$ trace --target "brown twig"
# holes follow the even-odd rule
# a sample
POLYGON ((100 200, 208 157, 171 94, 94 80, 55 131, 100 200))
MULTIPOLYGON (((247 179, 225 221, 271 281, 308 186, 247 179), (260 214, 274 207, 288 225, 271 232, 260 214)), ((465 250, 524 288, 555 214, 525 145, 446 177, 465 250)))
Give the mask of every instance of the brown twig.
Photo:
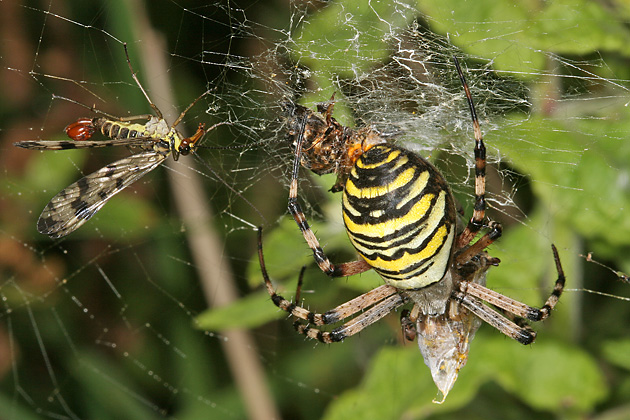
MULTIPOLYGON (((173 196, 180 216, 186 228, 188 242, 208 305, 219 307, 229 304, 239 298, 229 265, 225 263, 223 245, 212 225, 213 214, 198 174, 192 169, 193 159, 187 159, 185 164, 169 162, 174 170, 168 171, 173 196)), ((221 342, 233 376, 243 398, 248 412, 248 418, 266 420, 280 418, 266 383, 264 370, 260 364, 254 341, 247 330, 230 330, 222 333, 227 339, 221 342)), ((129 3, 136 18, 135 30, 136 38, 142 40, 141 57, 144 77, 154 102, 162 111, 167 121, 174 121, 175 117, 171 104, 174 103, 168 72, 168 67, 164 56, 165 44, 158 34, 152 29, 142 3, 137 0, 129 3)))

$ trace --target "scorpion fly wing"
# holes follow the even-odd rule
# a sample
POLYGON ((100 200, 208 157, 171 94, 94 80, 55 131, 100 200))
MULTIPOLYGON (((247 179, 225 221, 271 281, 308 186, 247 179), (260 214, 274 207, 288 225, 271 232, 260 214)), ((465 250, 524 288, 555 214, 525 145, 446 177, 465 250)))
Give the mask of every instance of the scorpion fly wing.
POLYGON ((166 160, 166 156, 153 151, 149 151, 130 156, 108 165, 70 185, 59 193, 47 204, 39 218, 37 226, 39 232, 55 238, 59 238, 67 235, 81 226, 88 220, 112 197, 166 160))

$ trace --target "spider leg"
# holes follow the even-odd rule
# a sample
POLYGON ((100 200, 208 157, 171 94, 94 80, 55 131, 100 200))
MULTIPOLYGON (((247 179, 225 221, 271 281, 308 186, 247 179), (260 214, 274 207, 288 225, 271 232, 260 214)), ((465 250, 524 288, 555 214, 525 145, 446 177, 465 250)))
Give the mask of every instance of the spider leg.
POLYGON ((303 136, 306 124, 306 116, 304 116, 300 124, 295 149, 295 158, 293 163, 288 206, 289 211, 295 220, 307 243, 313 252, 314 259, 322 271, 329 276, 334 277, 343 277, 361 273, 372 268, 365 260, 356 261, 343 264, 333 265, 322 249, 317 238, 310 227, 302 210, 297 200, 298 194, 298 178, 300 166, 300 157, 302 153, 303 136))
MULTIPOLYGON (((267 272, 262 247, 262 228, 258 228, 258 251, 260 267, 267 290, 274 304, 291 315, 318 326, 336 323, 357 313, 369 307, 369 309, 342 326, 330 332, 324 332, 300 323, 293 324, 300 333, 327 343, 339 341, 348 336, 355 334, 367 326, 383 317, 388 313, 405 302, 404 298, 399 295, 395 287, 387 285, 382 285, 363 294, 324 313, 318 313, 312 312, 286 299, 276 293, 267 272)), ((298 302, 304 271, 304 267, 300 274, 296 296, 298 302)))
POLYGON ((535 308, 500 294, 479 284, 471 282, 461 282, 458 290, 453 292, 453 298, 459 301, 468 309, 480 318, 507 335, 524 344, 529 344, 534 341, 536 334, 528 325, 524 325, 520 322, 516 323, 495 311, 482 303, 484 301, 510 314, 533 321, 540 321, 545 319, 549 316, 559 300, 565 285, 565 276, 556 247, 552 244, 552 251, 558 276, 551 294, 541 308, 535 308))
POLYGON ((400 294, 396 293, 378 302, 373 306, 341 326, 329 332, 318 329, 302 323, 298 320, 294 321, 294 326, 298 332, 312 338, 324 343, 329 343, 338 342, 361 331, 368 326, 376 322, 397 308, 407 302, 400 294))
POLYGON ((479 299, 460 291, 453 291, 452 297, 458 301, 467 309, 475 315, 504 334, 516 340, 522 344, 530 344, 536 339, 536 333, 528 326, 519 326, 516 323, 505 317, 495 310, 483 304, 479 299))
POLYGON ((455 259, 455 263, 460 266, 468 262, 471 258, 480 253, 500 237, 502 233, 502 227, 500 223, 496 222, 490 222, 488 227, 491 230, 483 236, 476 242, 472 245, 457 255, 455 259))
POLYGON ((413 306, 411 311, 405 309, 401 313, 400 321, 402 330, 403 336, 407 341, 414 341, 417 335, 416 323, 419 317, 421 308, 417 304, 413 306))
MULTIPOLYGON (((299 277, 298 278, 298 282, 296 287, 295 298, 296 303, 299 303, 301 300, 301 291, 303 283, 303 279, 306 268, 306 266, 303 266, 300 271, 299 277)), ((265 268, 264 275, 268 276, 268 274, 265 268)), ((265 283, 267 287, 267 283, 267 282, 265 279, 265 283)), ((262 251, 262 246, 261 248, 261 253, 262 251)), ((273 300, 273 294, 272 296, 271 294, 272 298, 273 300)), ((269 292, 269 290, 268 286, 268 290, 269 292)))
POLYGON ((475 202, 473 214, 466 228, 460 235, 457 241, 457 249, 461 248, 470 243, 477 233, 482 227, 486 209, 485 188, 486 149, 484 143, 478 119, 470 91, 456 56, 454 58, 455 65, 465 92, 471 115, 473 124, 475 143, 474 153, 475 159, 475 202))
POLYGON ((566 279, 560 260, 558 252, 556 247, 552 244, 551 246, 557 273, 558 273, 558 277, 555 284, 552 292, 540 310, 542 314, 541 320, 547 318, 555 307, 558 302, 561 295, 563 291, 565 285, 566 279))
POLYGON ((503 295, 497 292, 475 283, 469 282, 462 282, 460 285, 460 290, 467 295, 473 296, 495 306, 515 315, 524 318, 534 321, 538 321, 542 319, 541 310, 530 306, 503 295))
POLYGON ((510 298, 479 284, 471 282, 464 282, 460 283, 460 290, 466 294, 480 299, 517 316, 533 321, 540 321, 547 318, 557 303, 564 287, 565 281, 565 277, 556 247, 552 245, 552 250, 558 276, 552 292, 544 305, 540 308, 535 308, 510 298))

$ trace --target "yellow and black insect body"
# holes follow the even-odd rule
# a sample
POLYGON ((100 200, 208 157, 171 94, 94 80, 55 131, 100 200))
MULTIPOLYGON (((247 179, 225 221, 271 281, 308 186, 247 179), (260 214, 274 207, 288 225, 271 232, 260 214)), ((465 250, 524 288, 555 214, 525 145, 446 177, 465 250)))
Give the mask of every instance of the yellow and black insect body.
MULTIPOLYGON (((99 131, 110 140, 129 140, 132 146, 138 146, 148 150, 154 150, 165 154, 172 152, 176 161, 180 154, 186 154, 191 150, 182 146, 186 139, 174 128, 169 126, 164 119, 151 115, 147 115, 148 121, 143 124, 135 122, 113 120, 104 117, 80 119, 66 127, 65 131, 70 138, 76 141, 81 142, 89 140, 95 131, 99 131), (141 142, 134 143, 133 139, 137 139, 141 142)), ((68 148, 78 148, 77 143, 68 142, 68 148)))
POLYGON ((129 139, 139 137, 151 138, 155 140, 161 140, 165 138, 170 131, 168 126, 164 120, 160 120, 152 116, 146 124, 128 123, 109 120, 105 118, 97 118, 93 119, 92 123, 104 136, 114 139, 129 139))
POLYGON ((193 136, 186 138, 175 129, 190 109, 210 91, 204 92, 184 110, 172 125, 168 124, 160 111, 151 100, 134 73, 125 44, 125 50, 128 65, 134 80, 148 101, 155 114, 123 117, 120 118, 89 108, 107 117, 81 118, 67 126, 65 130, 71 141, 45 141, 34 140, 15 142, 15 146, 28 149, 43 150, 62 150, 116 146, 126 146, 140 149, 140 152, 112 163, 84 177, 67 187, 50 200, 42 212, 37 223, 38 231, 53 238, 59 238, 69 234, 80 227, 105 205, 110 198, 164 162, 170 154, 176 160, 182 155, 188 155, 206 132, 221 124, 219 122, 206 131, 205 124, 200 123, 196 132, 193 136), (108 139, 98 140, 90 140, 98 130, 108 139), (139 124, 138 120, 146 120, 139 124))

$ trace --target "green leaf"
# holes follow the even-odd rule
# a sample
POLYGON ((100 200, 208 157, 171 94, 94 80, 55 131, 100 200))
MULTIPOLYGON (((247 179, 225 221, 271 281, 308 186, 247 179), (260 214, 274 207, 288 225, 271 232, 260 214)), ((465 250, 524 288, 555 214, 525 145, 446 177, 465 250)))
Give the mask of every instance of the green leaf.
POLYGON ((403 347, 385 347, 374 357, 362 382, 358 387, 346 392, 333 402, 328 408, 325 419, 382 419, 421 418, 431 413, 452 411, 463 406, 471 401, 478 387, 484 380, 483 376, 468 375, 466 379, 461 378, 443 405, 437 405, 431 401, 439 395, 437 389, 416 345, 410 345, 403 347))
POLYGON ((331 73, 344 77, 353 77, 356 71, 366 70, 376 62, 384 60, 389 52, 387 42, 393 31, 407 25, 414 16, 413 10, 405 9, 399 10, 393 2, 368 2, 361 0, 343 0, 329 5, 309 19, 295 36, 296 41, 294 59, 318 73, 324 71, 323 77, 319 77, 318 81, 325 81, 331 73))
POLYGON ((382 419, 421 418, 437 412, 446 412, 461 408, 472 401, 481 385, 492 378, 507 391, 519 397, 532 408, 560 413, 569 408, 584 413, 589 412, 608 395, 607 387, 595 361, 586 353, 574 347, 554 341, 541 341, 530 347, 523 346, 494 332, 492 336, 481 334, 471 349, 468 364, 463 368, 455 385, 444 404, 438 406, 430 401, 438 394, 436 388, 417 348, 384 348, 374 358, 361 384, 356 388, 346 392, 330 405, 325 418, 329 420, 335 419, 374 418, 382 419))
POLYGON ((6 415, 8 419, 31 420, 41 420, 41 415, 35 410, 33 410, 32 401, 29 402, 32 404, 24 405, 20 404, 12 393, 0 393, 0 411, 6 415))
POLYGON ((142 394, 115 365, 98 356, 83 352, 81 356, 81 363, 73 362, 69 369, 79 382, 83 397, 90 401, 90 405, 86 407, 88 413, 85 417, 104 419, 158 419, 159 415, 152 407, 144 402, 147 397, 142 394))
POLYGON ((630 370, 630 339, 620 339, 618 340, 610 340, 603 343, 602 347, 602 351, 605 358, 610 362, 616 365, 625 369, 630 370))
POLYGON ((243 328, 254 328, 276 319, 289 317, 287 313, 281 310, 273 304, 267 291, 263 291, 252 293, 230 305, 207 310, 202 313, 195 319, 197 327, 206 330, 219 331, 228 329, 243 328))
POLYGON ((428 23, 434 31, 443 34, 448 34, 450 40, 470 54, 492 60, 493 68, 500 71, 514 72, 516 77, 529 77, 526 73, 537 73, 544 67, 545 63, 544 53, 531 47, 531 41, 528 37, 528 28, 531 24, 530 17, 532 10, 536 10, 537 2, 531 1, 512 2, 504 0, 484 0, 476 1, 468 7, 462 7, 460 0, 423 0, 417 2, 418 9, 430 17, 428 23))
POLYGON ((471 359, 479 359, 469 364, 483 363, 491 373, 492 377, 508 391, 518 396, 530 406, 536 409, 558 412, 565 412, 568 408, 584 413, 590 412, 600 402, 608 396, 608 388, 596 361, 587 353, 574 346, 555 341, 539 339, 530 348, 497 336, 480 340, 471 352, 471 359))
MULTIPOLYGON (((128 240, 132 240, 148 235, 152 228, 156 226, 162 219, 155 208, 153 200, 154 195, 150 193, 143 197, 134 196, 134 186, 132 185, 111 199, 86 225, 91 223, 91 228, 83 227, 73 234, 72 238, 77 238, 93 235, 94 229, 98 229, 100 235, 107 238, 116 239, 123 236, 128 240)), ((151 182, 151 178, 147 178, 146 181, 151 182)))
POLYGON ((482 0, 474 2, 474 7, 462 7, 459 0, 422 0, 417 3, 417 8, 430 17, 427 22, 436 32, 449 35, 450 39, 469 53, 492 61, 494 70, 510 72, 516 77, 530 78, 545 71, 547 63, 545 53, 587 55, 601 50, 616 51, 626 56, 630 55, 630 31, 621 19, 612 11, 596 2, 585 0, 557 0, 552 2, 496 0, 482 0))
POLYGON ((346 392, 330 404, 324 418, 327 420, 372 418, 373 419, 389 419, 400 418, 410 404, 417 399, 430 403, 432 396, 436 395, 436 389, 428 369, 423 363, 419 350, 413 346, 406 348, 383 348, 372 360, 367 373, 359 387, 346 392))
POLYGON ((246 418, 245 405, 234 388, 223 386, 226 376, 225 365, 216 362, 216 355, 213 351, 209 351, 207 340, 200 340, 198 332, 193 329, 186 327, 182 328, 182 323, 172 322, 169 326, 169 335, 171 342, 185 357, 176 356, 169 360, 169 366, 177 375, 177 388, 187 392, 177 392, 177 408, 173 416, 181 420, 197 420, 207 418, 209 410, 212 410, 212 419, 235 418, 246 418), (214 407, 199 403, 199 396, 205 396, 214 407))
POLYGON ((630 219, 625 216, 625 209, 630 208, 630 183, 625 181, 629 175, 627 163, 630 158, 630 148, 625 140, 619 137, 619 132, 627 132, 630 127, 626 121, 630 115, 626 109, 618 113, 619 121, 572 122, 570 126, 564 122, 533 117, 525 121, 512 120, 501 133, 493 132, 486 136, 488 144, 506 154, 517 169, 535 180, 532 184, 535 194, 551 214, 568 223, 578 232, 587 237, 618 245, 630 245, 630 219), (608 228, 615 225, 615 229, 608 228))
POLYGON ((76 168, 82 168, 88 155, 86 150, 78 150, 53 151, 31 151, 38 154, 31 159, 25 172, 25 181, 28 188, 38 191, 43 191, 51 193, 50 199, 59 191, 82 176, 76 168))
MULTIPOLYGON (((294 220, 290 217, 286 217, 272 230, 264 230, 263 235, 263 248, 266 268, 270 277, 274 283, 278 282, 284 285, 292 293, 296 286, 301 268, 306 266, 308 270, 304 273, 306 278, 316 277, 326 279, 326 275, 320 271, 315 263, 312 253, 294 220)), ((349 241, 343 223, 329 222, 325 224, 320 222, 309 223, 323 246, 327 254, 334 264, 357 260, 359 257, 349 241)), ((335 287, 346 287, 363 293, 384 283, 382 279, 373 269, 358 275, 335 280, 335 287)), ((253 288, 259 287, 263 282, 257 255, 251 259, 248 269, 248 285, 253 288)), ((325 205, 327 215, 340 213, 340 202, 336 202, 338 196, 327 193, 331 199, 330 206, 325 205)))
POLYGON ((560 54, 576 54, 587 55, 593 52, 605 50, 618 52, 626 56, 630 54, 628 47, 630 39, 630 32, 622 20, 618 19, 613 11, 599 3, 588 0, 557 0, 550 2, 546 2, 540 11, 534 15, 534 24, 528 28, 529 38, 536 41, 535 45, 541 49, 560 54))
MULTIPOLYGON (((363 0, 341 0, 330 4, 311 16, 294 35, 295 44, 291 52, 293 60, 301 66, 310 68, 309 79, 316 87, 311 94, 306 95, 303 102, 310 105, 327 100, 338 90, 332 83, 339 78, 354 78, 372 68, 374 64, 386 60, 390 53, 390 45, 392 38, 399 30, 406 27, 416 15, 416 11, 408 7, 398 7, 395 3, 386 1, 376 2, 367 2, 363 0)), ((344 124, 352 121, 352 112, 341 102, 335 105, 335 117, 344 124)), ((341 96, 337 91, 337 99, 341 96)))

